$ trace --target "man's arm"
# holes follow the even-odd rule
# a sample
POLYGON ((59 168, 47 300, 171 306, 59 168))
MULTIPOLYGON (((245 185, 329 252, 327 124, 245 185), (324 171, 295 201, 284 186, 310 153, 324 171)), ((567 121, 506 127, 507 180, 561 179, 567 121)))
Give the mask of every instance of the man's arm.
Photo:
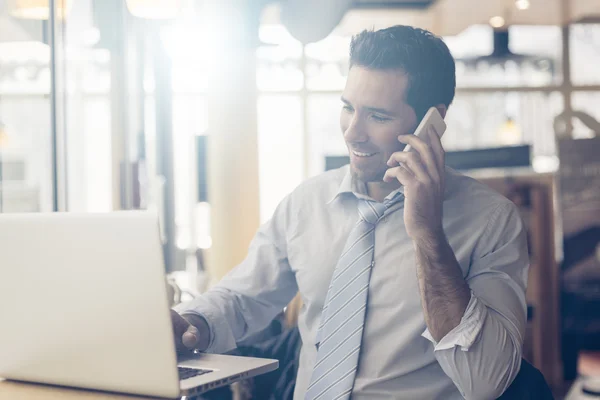
MULTIPOLYGON (((465 281, 471 292, 467 307, 457 324, 455 315, 447 318, 435 309, 444 303, 444 295, 440 292, 436 300, 427 299, 427 293, 422 290, 423 308, 430 318, 426 319, 428 328, 422 335, 434 343, 434 355, 447 375, 451 378, 466 399, 494 399, 500 396, 512 382, 519 371, 526 324, 526 307, 525 292, 529 262, 525 230, 515 205, 507 202, 498 206, 491 215, 485 233, 480 239, 481 246, 465 281)), ((425 262, 417 268, 434 273, 435 268, 425 262)), ((445 302, 449 303, 457 301, 451 289, 445 302)), ((447 311, 464 306, 452 305, 445 306, 447 311)), ((430 281, 435 281, 435 275, 425 273, 430 281)), ((437 269, 442 276, 441 281, 447 280, 447 275, 437 269)))
POLYGON ((294 274, 288 264, 286 235, 293 217, 290 196, 284 199, 275 212, 273 218, 260 228, 252 242, 245 260, 227 275, 211 290, 188 303, 177 306, 175 310, 190 322, 195 321, 205 322, 208 329, 209 335, 206 348, 206 352, 222 353, 235 349, 238 343, 263 330, 283 309, 295 295, 298 290, 294 274))
POLYGON ((507 201, 502 203, 492 212, 465 280, 450 246, 444 237, 442 219, 445 178, 444 152, 439 137, 429 130, 423 138, 407 135, 398 137, 399 142, 410 144, 415 151, 394 153, 387 164, 391 167, 383 179, 388 182, 396 179, 404 186, 405 200, 404 217, 406 229, 415 244, 420 291, 427 329, 422 335, 434 343, 434 353, 443 370, 453 381, 466 399, 494 399, 500 396, 515 378, 520 366, 526 319, 525 291, 529 264, 525 231, 515 205, 507 201))
POLYGON ((415 248, 419 285, 426 324, 435 339, 439 340, 459 324, 470 300, 470 290, 462 275, 462 271, 451 248, 446 239, 443 228, 443 203, 445 188, 445 154, 439 137, 432 129, 428 129, 421 138, 411 135, 400 136, 397 140, 412 146, 413 150, 409 152, 395 152, 387 163, 390 167, 384 177, 384 181, 390 182, 396 179, 404 186, 405 201, 404 216, 406 229, 413 242, 415 248))
POLYGON ((421 238, 414 241, 418 278, 423 310, 426 324, 434 340, 439 341, 451 331, 459 325, 471 298, 471 293, 468 285, 463 277, 462 271, 455 256, 442 231, 428 238, 421 238))

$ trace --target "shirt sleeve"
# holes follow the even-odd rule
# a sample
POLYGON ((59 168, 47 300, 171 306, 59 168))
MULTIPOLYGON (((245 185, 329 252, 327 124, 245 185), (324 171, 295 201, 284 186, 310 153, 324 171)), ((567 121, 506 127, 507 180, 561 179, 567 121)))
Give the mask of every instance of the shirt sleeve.
POLYGON ((476 340, 483 325, 485 318, 485 306, 472 294, 467 307, 459 325, 452 330, 437 343, 427 328, 421 335, 430 341, 434 344, 434 351, 453 349, 456 345, 463 351, 468 351, 470 347, 476 340))
POLYGON ((434 344, 434 355, 447 375, 451 378, 465 399, 496 399, 510 386, 520 369, 522 349, 526 326, 526 300, 525 295, 529 265, 526 232, 515 204, 507 202, 499 205, 492 214, 482 238, 478 244, 466 279, 472 293, 470 301, 459 325, 436 343, 427 329, 422 335, 434 344))
POLYGON ((181 314, 195 314, 206 320, 210 330, 209 346, 206 351, 213 353, 224 353, 236 348, 239 343, 264 329, 283 309, 292 299, 298 291, 295 276, 288 263, 286 238, 293 213, 290 196, 287 196, 276 210, 271 220, 261 226, 251 243, 247 257, 218 283, 215 287, 188 303, 178 305, 175 310, 181 314))

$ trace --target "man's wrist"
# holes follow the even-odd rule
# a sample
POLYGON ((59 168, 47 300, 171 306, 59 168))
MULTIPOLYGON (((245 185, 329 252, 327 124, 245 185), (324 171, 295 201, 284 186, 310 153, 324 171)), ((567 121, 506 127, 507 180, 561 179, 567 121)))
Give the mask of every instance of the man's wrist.
POLYGON ((196 314, 190 313, 186 313, 181 316, 199 331, 199 338, 197 350, 201 351, 205 351, 209 347, 211 339, 211 333, 209 325, 205 318, 196 314))

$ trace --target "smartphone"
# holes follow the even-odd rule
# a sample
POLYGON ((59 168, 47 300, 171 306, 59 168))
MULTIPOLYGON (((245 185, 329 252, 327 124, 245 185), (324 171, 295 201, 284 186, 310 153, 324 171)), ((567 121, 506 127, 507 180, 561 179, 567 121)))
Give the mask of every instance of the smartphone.
MULTIPOLYGON (((416 136, 420 136, 426 132, 429 127, 432 127, 437 134, 441 139, 446 129, 446 125, 439 111, 435 107, 431 107, 427 112, 416 129, 414 135, 416 136)), ((408 145, 402 150, 406 152, 410 151, 411 147, 412 146, 408 145)))

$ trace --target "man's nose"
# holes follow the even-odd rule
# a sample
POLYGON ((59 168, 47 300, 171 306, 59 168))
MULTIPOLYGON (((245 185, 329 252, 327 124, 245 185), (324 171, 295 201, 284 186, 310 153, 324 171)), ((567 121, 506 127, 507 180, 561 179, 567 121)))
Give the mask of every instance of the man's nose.
POLYGON ((368 140, 368 135, 366 134, 366 130, 360 118, 356 115, 354 115, 351 120, 350 123, 344 132, 344 137, 346 141, 352 143, 352 142, 359 143, 364 142, 368 140))

